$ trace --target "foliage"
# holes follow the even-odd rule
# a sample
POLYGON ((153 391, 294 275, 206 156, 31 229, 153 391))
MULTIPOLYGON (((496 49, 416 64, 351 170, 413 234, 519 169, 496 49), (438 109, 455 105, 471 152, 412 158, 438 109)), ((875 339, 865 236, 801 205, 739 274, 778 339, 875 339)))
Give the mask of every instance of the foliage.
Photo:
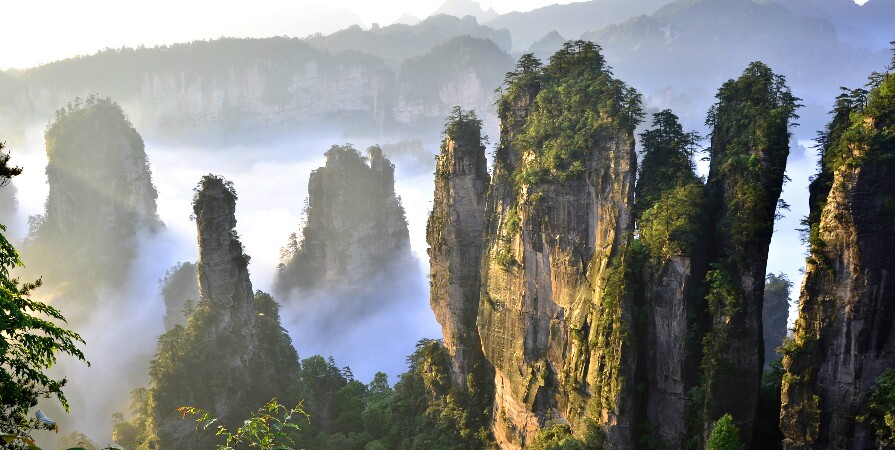
MULTIPOLYGON (((18 253, 3 233, 7 229, 0 224, 0 350, 0 428, 3 432, 27 436, 31 430, 41 426, 39 422, 29 418, 28 410, 37 404, 38 399, 55 397, 68 411, 68 404, 62 389, 67 381, 50 376, 47 372, 57 361, 58 356, 67 355, 86 362, 84 355, 77 345, 85 343, 78 334, 65 328, 58 323, 65 324, 65 317, 56 308, 30 298, 32 291, 41 285, 41 281, 21 283, 19 279, 11 277, 10 271, 23 265, 18 253)), ((5 183, 11 177, 19 174, 21 169, 9 166, 9 157, 0 157, 0 179, 5 183)))
POLYGON ((483 147, 482 143, 483 139, 481 134, 482 122, 477 116, 474 110, 469 110, 465 111, 459 106, 454 106, 451 113, 447 118, 444 127, 443 135, 458 144, 459 148, 478 153, 483 147))
POLYGON ((572 434, 571 429, 567 424, 555 423, 550 426, 546 426, 541 429, 534 438, 528 448, 531 450, 586 450, 587 448, 582 441, 578 440, 572 434))
POLYGON ((704 203, 704 186, 697 180, 691 180, 689 183, 668 189, 660 194, 653 206, 643 212, 638 224, 640 235, 640 239, 649 251, 654 263, 660 263, 666 261, 670 256, 691 254, 692 250, 698 243, 704 229, 703 217, 705 212, 704 203))
POLYGON ((101 446, 82 433, 78 432, 73 432, 60 439, 59 447, 65 449, 77 448, 87 450, 100 450, 101 446))
POLYGON ((654 206, 666 191, 700 181, 695 173, 695 166, 692 160, 697 144, 702 138, 695 132, 685 132, 676 115, 669 109, 653 114, 652 128, 640 134, 643 158, 639 170, 637 186, 635 190, 636 200, 635 211, 638 215, 654 206))
POLYGON ((449 356, 440 341, 424 339, 418 342, 416 350, 408 359, 409 369, 395 386, 394 395, 388 409, 391 425, 389 432, 380 439, 371 442, 370 446, 401 450, 457 450, 473 448, 487 449, 495 446, 490 431, 491 388, 482 377, 480 367, 474 367, 468 381, 470 389, 466 390, 453 386, 450 380, 449 356))
POLYGON ((598 45, 581 40, 568 42, 552 56, 548 65, 543 66, 530 54, 521 58, 515 71, 508 73, 505 79, 504 93, 498 103, 500 117, 506 118, 516 102, 533 100, 529 114, 516 142, 526 164, 515 174, 516 182, 528 185, 557 183, 580 178, 584 175, 589 157, 601 141, 612 138, 619 132, 631 135, 642 117, 640 94, 612 76, 598 45))
POLYGON ((895 370, 891 369, 886 369, 876 380, 867 401, 867 408, 869 412, 866 416, 859 418, 869 423, 873 428, 879 441, 889 446, 895 445, 895 370))
POLYGON ((146 443, 156 441, 157 437, 152 436, 152 426, 149 422, 152 418, 152 413, 149 395, 149 390, 145 388, 138 388, 131 391, 129 407, 133 416, 131 420, 125 420, 123 414, 119 413, 112 414, 113 423, 112 436, 113 440, 129 449, 147 449, 146 443))
POLYGON ((7 185, 12 177, 20 175, 22 171, 22 167, 10 166, 9 162, 11 157, 9 153, 2 151, 5 147, 5 142, 0 142, 0 187, 3 187, 7 185))
POLYGON ((733 245, 735 257, 744 258, 747 252, 739 251, 746 247, 769 239, 772 232, 777 202, 780 196, 789 149, 789 128, 791 120, 799 117, 795 113, 799 99, 792 95, 783 76, 774 74, 768 66, 760 62, 752 62, 738 79, 725 82, 716 96, 718 101, 710 110, 706 123, 713 128, 710 152, 711 162, 709 184, 716 203, 722 200, 726 204, 720 217, 718 229, 721 238, 733 245))
POLYGON ((171 442, 177 438, 163 433, 169 432, 163 425, 173 419, 176 409, 186 403, 215 413, 223 424, 231 427, 266 399, 288 393, 298 370, 298 358, 289 336, 280 324, 279 305, 267 294, 257 290, 254 297, 253 309, 255 314, 253 335, 257 338, 250 360, 243 366, 233 366, 232 361, 235 350, 245 345, 243 334, 227 329, 219 329, 219 313, 205 300, 199 302, 190 315, 186 326, 177 325, 159 337, 157 352, 150 364, 150 387, 132 392, 131 406, 132 418, 127 421, 119 421, 114 428, 115 437, 122 443, 136 442, 141 450, 156 447, 173 449, 196 443, 171 442), (222 399, 228 401, 228 413, 220 414, 216 410, 222 399))
POLYGON ((194 407, 181 407, 177 409, 185 416, 198 416, 195 422, 204 429, 214 426, 216 431, 215 435, 225 437, 225 443, 217 446, 217 450, 233 450, 240 444, 265 450, 292 450, 295 441, 289 437, 290 431, 302 428, 296 422, 302 418, 309 419, 308 415, 303 411, 301 404, 291 409, 286 408, 275 399, 273 399, 248 417, 236 431, 232 432, 210 413, 194 407))
POLYGON ((895 103, 895 79, 890 70, 884 74, 874 73, 865 87, 872 88, 868 91, 862 88, 850 89, 843 87, 830 113, 832 117, 825 130, 818 133, 816 140, 821 157, 818 163, 818 172, 812 180, 809 190, 810 214, 803 223, 810 235, 811 255, 817 262, 824 262, 823 243, 816 228, 832 185, 834 172, 843 166, 856 166, 864 160, 883 157, 886 153, 884 149, 891 148, 895 143, 895 103))
POLYGON ((739 436, 739 429, 734 423, 732 416, 730 414, 726 414, 717 421, 707 442, 707 450, 744 450, 745 448, 739 436))

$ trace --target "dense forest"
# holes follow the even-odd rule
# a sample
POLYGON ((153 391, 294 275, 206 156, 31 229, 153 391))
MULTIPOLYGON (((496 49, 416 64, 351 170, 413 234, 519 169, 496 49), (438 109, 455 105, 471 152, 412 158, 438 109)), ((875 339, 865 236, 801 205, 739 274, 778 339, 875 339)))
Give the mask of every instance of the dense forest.
MULTIPOLYGON (((895 56, 857 88, 842 87, 816 140, 817 159, 801 230, 807 250, 802 281, 771 266, 774 229, 789 207, 783 195, 798 140, 793 132, 804 111, 813 127, 826 80, 791 69, 818 56, 809 40, 822 35, 832 56, 862 70, 880 55, 828 33, 860 21, 851 9, 829 22, 804 4, 726 0, 743 7, 736 19, 716 0, 624 6, 591 25, 589 2, 498 16, 482 26, 475 19, 436 15, 413 25, 353 27, 324 37, 214 40, 147 48, 108 50, 23 71, 0 72, 0 118, 54 113, 44 130, 47 200, 18 239, 0 224, 0 448, 80 450, 296 449, 319 450, 773 450, 892 449, 895 445, 895 300, 886 285, 895 265, 895 56), (307 178, 292 167, 287 179, 270 175, 269 190, 308 186, 297 229, 293 223, 270 281, 256 271, 247 250, 253 223, 289 218, 242 212, 258 187, 220 174, 195 175, 187 217, 196 252, 174 265, 161 255, 184 243, 172 239, 159 204, 173 184, 150 168, 152 139, 172 142, 196 129, 267 129, 342 126, 368 151, 338 143, 321 153, 317 139, 300 145, 317 151, 307 178), (398 374, 370 349, 416 334, 409 304, 427 303, 442 335, 419 338, 398 374), (759 61, 732 41, 765 20, 790 25, 765 38, 785 40, 787 51, 759 61), (648 74, 651 60, 670 65, 665 84, 694 94, 711 81, 712 103, 656 100, 657 84, 648 74), (670 53, 690 66, 711 66, 705 55, 725 55, 697 81, 669 61, 670 53), (408 207, 400 193, 419 189, 418 178, 431 182, 424 207, 408 207), (60 98, 102 86, 123 103, 94 93, 54 108, 60 98), (544 16, 580 12, 560 30, 547 30, 544 16), (356 376, 360 362, 383 364, 372 377, 356 376), (444 117, 440 136, 409 140, 429 132, 444 117), (786 58, 800 45, 808 49, 803 59, 786 58), (328 356, 349 347, 357 359, 328 356), (797 317, 790 318, 790 297, 797 293, 797 317), (425 238, 423 264, 413 242, 425 238), (437 156, 425 148, 439 139, 437 156), (412 227, 425 220, 421 239, 412 227), (700 127, 690 126, 698 108, 700 127)), ((0 190, 24 175, 6 142, 0 142, 0 190)), ((4 121, 3 133, 29 121, 4 121)), ((839 62, 827 77, 846 77, 839 62)))

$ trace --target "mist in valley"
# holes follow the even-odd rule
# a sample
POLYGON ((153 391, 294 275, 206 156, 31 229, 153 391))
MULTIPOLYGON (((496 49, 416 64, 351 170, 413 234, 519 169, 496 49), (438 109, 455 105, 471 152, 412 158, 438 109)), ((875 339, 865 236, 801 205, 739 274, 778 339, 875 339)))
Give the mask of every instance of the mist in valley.
MULTIPOLYGON (((381 371, 391 384, 412 378, 431 362, 421 340, 443 338, 430 298, 428 229, 445 122, 456 106, 476 112, 489 139, 486 150, 491 175, 503 126, 498 119, 498 100, 505 92, 504 76, 524 53, 533 52, 545 65, 566 40, 585 38, 600 44, 612 74, 640 91, 646 116, 635 132, 647 130, 653 114, 670 107, 685 129, 710 134, 706 116, 722 83, 737 76, 750 61, 763 60, 786 79, 801 104, 799 126, 793 127, 785 183, 767 261, 767 273, 783 274, 797 287, 790 291, 789 327, 796 321, 799 290, 808 254, 802 220, 809 215, 808 185, 819 169, 815 135, 826 123, 840 86, 861 87, 872 70, 884 71, 890 57, 885 45, 895 11, 885 0, 870 0, 863 10, 816 0, 792 1, 711 0, 651 1, 635 7, 616 0, 600 0, 562 5, 532 5, 524 11, 511 11, 509 6, 451 0, 440 8, 459 17, 439 15, 372 24, 372 12, 319 6, 302 19, 303 10, 265 5, 245 27, 230 27, 224 19, 201 36, 189 33, 126 35, 116 46, 92 54, 84 48, 99 40, 68 46, 73 54, 49 56, 38 64, 0 60, 0 79, 0 139, 22 173, 0 190, 0 219, 11 242, 21 251, 25 267, 17 273, 31 278, 49 273, 31 296, 59 308, 86 343, 82 348, 90 365, 64 356, 50 373, 65 378, 70 414, 51 400, 38 405, 60 425, 60 435, 34 432, 42 448, 58 448, 59 438, 78 431, 102 446, 111 443, 115 424, 141 416, 132 410, 132 390, 154 386, 151 365, 167 332, 161 285, 171 267, 200 258, 193 204, 201 177, 214 173, 230 181, 237 195, 235 232, 250 260, 248 268, 253 289, 272 294, 280 306, 279 319, 301 360, 317 355, 332 359, 348 387, 355 380, 371 392, 381 371), (94 94, 118 104, 142 140, 156 198, 158 226, 135 225, 131 258, 119 261, 120 275, 81 280, 78 267, 52 269, 81 250, 78 238, 54 244, 52 251, 32 251, 37 230, 48 214, 47 133, 58 109, 94 94), (308 218, 309 178, 328 162, 324 153, 334 145, 349 144, 361 154, 375 145, 394 167, 394 193, 403 208, 409 240, 408 256, 364 278, 328 280, 312 287, 275 292, 291 234, 301 235, 308 218)), ((708 174, 707 138, 699 142, 694 164, 704 181, 708 174)), ((321 436, 337 433, 341 422, 321 410, 321 436)), ((104 176, 90 180, 89 171, 73 175, 102 197, 104 176)), ((316 442, 310 448, 355 448, 316 442)), ((344 227, 363 230, 369 224, 348 222, 344 227)), ((95 255, 112 255, 110 248, 95 248, 95 255)), ((133 199, 113 198, 114 209, 133 199)), ((93 261, 81 260, 85 274, 93 261)))

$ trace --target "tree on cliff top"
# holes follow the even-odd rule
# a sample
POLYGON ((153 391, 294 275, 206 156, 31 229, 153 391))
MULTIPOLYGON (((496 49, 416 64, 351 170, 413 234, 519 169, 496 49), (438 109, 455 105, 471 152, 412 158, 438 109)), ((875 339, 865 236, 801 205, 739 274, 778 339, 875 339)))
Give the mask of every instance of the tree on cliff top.
POLYGON ((597 44, 580 40, 568 42, 550 58, 550 63, 542 67, 532 55, 524 55, 515 71, 507 74, 502 96, 499 102, 499 114, 502 118, 521 97, 536 94, 531 109, 517 143, 525 158, 531 161, 516 174, 517 181, 529 185, 548 184, 581 178, 585 172, 586 159, 601 141, 617 133, 633 135, 634 129, 642 119, 641 94, 613 76, 597 44))
MULTIPOLYGON (((22 266, 19 254, 2 233, 0 233, 0 338, 0 416, 0 432, 26 436, 34 429, 40 426, 40 422, 29 418, 28 410, 37 404, 38 399, 56 397, 67 410, 68 405, 62 389, 67 380, 51 378, 45 371, 55 364, 58 355, 66 354, 86 362, 82 352, 77 346, 84 343, 79 335, 53 322, 66 322, 61 312, 51 306, 29 298, 30 293, 41 284, 40 280, 32 283, 20 283, 19 278, 11 278, 10 270, 22 266)), ((10 178, 21 173, 21 168, 9 166, 9 155, 3 154, 0 158, 0 185, 6 184, 10 178)), ((0 224, 0 231, 5 231, 5 227, 0 224)))

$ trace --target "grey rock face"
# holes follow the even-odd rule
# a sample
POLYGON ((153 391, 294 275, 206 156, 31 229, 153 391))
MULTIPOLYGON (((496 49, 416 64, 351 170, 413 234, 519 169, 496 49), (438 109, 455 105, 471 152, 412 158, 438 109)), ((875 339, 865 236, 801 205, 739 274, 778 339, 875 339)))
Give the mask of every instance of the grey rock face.
POLYGON ((193 207, 198 232, 199 260, 198 266, 200 299, 210 304, 218 319, 216 327, 217 331, 245 330, 241 333, 246 340, 242 343, 249 349, 252 345, 252 328, 254 320, 253 300, 254 296, 247 266, 250 259, 243 252, 243 248, 236 232, 235 206, 236 196, 232 186, 218 176, 204 176, 199 185, 193 207))
POLYGON ((481 259, 484 243, 486 194, 490 179, 479 127, 466 124, 469 128, 445 137, 436 168, 435 201, 427 225, 427 241, 429 245, 431 301, 437 320, 442 326, 445 347, 451 356, 452 372, 455 384, 466 387, 466 378, 476 363, 483 361, 482 347, 476 324, 478 314, 481 282, 481 259), (463 136, 462 131, 467 132, 470 136, 463 136))
MULTIPOLYGON (((531 202, 530 191, 517 196, 500 170, 496 170, 487 213, 490 222, 483 265, 483 289, 478 324, 485 356, 495 369, 495 436, 503 448, 520 448, 553 414, 582 429, 585 417, 599 415, 607 429, 607 440, 623 449, 633 442, 631 418, 633 378, 621 379, 621 372, 634 373, 635 351, 625 346, 620 323, 633 319, 627 299, 615 304, 604 297, 611 259, 619 254, 633 225, 631 210, 636 165, 632 137, 620 132, 606 138, 589 151, 586 175, 580 179, 539 189, 540 200, 531 202), (597 413, 589 409, 592 401, 601 405, 597 413)), ((506 161, 516 159, 508 153, 506 161)))
POLYGON ((780 359, 780 355, 777 350, 782 344, 786 336, 789 312, 789 295, 793 284, 782 274, 778 275, 768 274, 766 278, 762 321, 764 329, 765 369, 767 370, 770 363, 780 359))
POLYGON ((388 159, 384 158, 379 147, 369 148, 369 166, 351 146, 333 146, 326 154, 326 165, 312 172, 308 185, 309 194, 306 215, 307 222, 301 233, 300 243, 297 237, 285 248, 282 262, 275 284, 275 291, 283 298, 295 289, 309 289, 333 284, 344 285, 358 285, 390 267, 398 266, 411 260, 408 230, 403 208, 394 192, 394 167, 388 159))
POLYGON ((157 192, 153 184, 142 139, 125 116, 121 108, 109 99, 91 97, 83 101, 79 99, 57 113, 57 118, 46 130, 48 163, 46 169, 49 192, 46 204, 46 212, 29 235, 23 252, 34 267, 39 266, 49 284, 69 283, 69 291, 88 298, 97 286, 118 287, 124 282, 136 253, 140 234, 154 231, 162 226, 156 215, 157 192))
POLYGON ((677 448, 684 445, 688 436, 687 418, 693 403, 689 392, 698 382, 699 353, 693 348, 698 344, 692 335, 693 326, 704 309, 704 303, 693 298, 694 283, 699 283, 704 270, 697 268, 694 280, 693 257, 683 255, 677 255, 672 257, 656 271, 647 270, 644 274, 647 303, 645 344, 643 350, 646 355, 643 367, 646 375, 645 414, 657 437, 677 448))
POLYGON ((786 449, 877 449, 874 432, 867 424, 856 421, 856 417, 867 413, 867 397, 877 378, 887 369, 895 367, 895 296, 887 278, 895 272, 895 235, 891 232, 895 226, 895 214, 890 203, 895 187, 895 167, 889 159, 855 166, 844 166, 835 172, 833 185, 821 216, 818 233, 824 247, 812 247, 818 254, 808 265, 801 294, 795 336, 796 349, 791 350, 783 360, 788 374, 783 390, 781 427, 786 437, 786 449))

